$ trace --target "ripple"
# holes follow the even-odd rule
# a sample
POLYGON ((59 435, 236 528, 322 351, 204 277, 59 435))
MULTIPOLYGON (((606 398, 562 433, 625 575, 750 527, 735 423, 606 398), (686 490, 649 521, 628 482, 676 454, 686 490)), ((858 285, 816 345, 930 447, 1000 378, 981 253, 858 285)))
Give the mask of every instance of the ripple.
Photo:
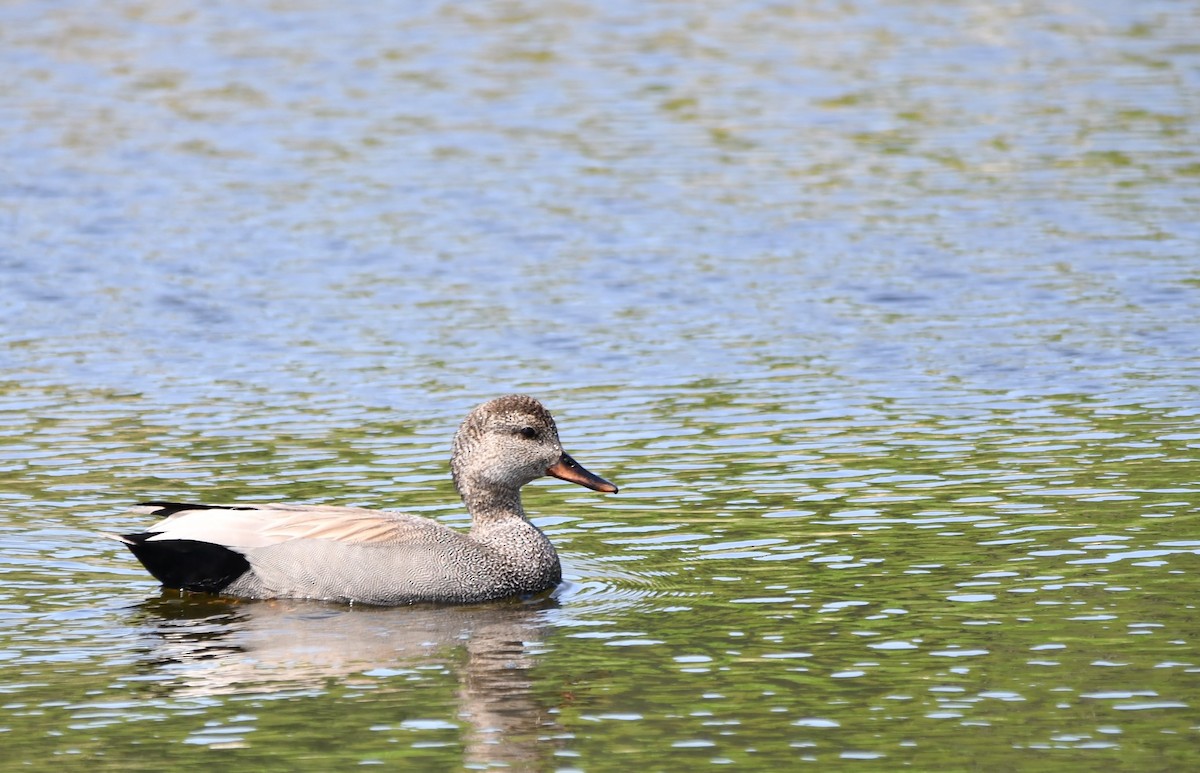
POLYGON ((1113 704, 1112 709, 1120 711, 1142 711, 1164 709, 1185 708, 1189 708, 1189 704, 1181 701, 1158 701, 1154 702, 1143 702, 1123 704, 1113 704))
POLYGON ((792 725, 802 727, 822 728, 826 729, 840 727, 840 723, 834 720, 821 718, 815 718, 811 717, 798 720, 791 723, 792 725))
POLYGON ((889 641, 867 644, 872 649, 890 651, 902 651, 918 649, 918 645, 908 641, 889 641))

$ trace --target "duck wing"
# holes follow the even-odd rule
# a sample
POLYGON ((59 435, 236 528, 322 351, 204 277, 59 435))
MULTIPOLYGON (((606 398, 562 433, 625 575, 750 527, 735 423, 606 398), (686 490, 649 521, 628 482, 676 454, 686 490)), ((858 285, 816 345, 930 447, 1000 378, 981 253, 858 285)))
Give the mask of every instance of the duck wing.
POLYGON ((132 507, 132 512, 162 517, 144 532, 110 536, 122 542, 165 587, 254 598, 295 597, 384 604, 411 603, 418 601, 471 601, 489 587, 488 595, 500 589, 485 581, 469 582, 499 568, 492 553, 461 532, 413 514, 344 507, 278 504, 244 505, 209 505, 151 502, 132 507))
POLYGON ((130 512, 159 516, 161 520, 149 527, 142 542, 182 540, 210 543, 240 552, 277 545, 293 540, 318 540, 361 545, 405 545, 445 541, 449 535, 462 536, 458 532, 435 521, 412 514, 359 508, 316 505, 268 504, 246 505, 213 505, 160 502, 148 502, 135 506, 130 512))

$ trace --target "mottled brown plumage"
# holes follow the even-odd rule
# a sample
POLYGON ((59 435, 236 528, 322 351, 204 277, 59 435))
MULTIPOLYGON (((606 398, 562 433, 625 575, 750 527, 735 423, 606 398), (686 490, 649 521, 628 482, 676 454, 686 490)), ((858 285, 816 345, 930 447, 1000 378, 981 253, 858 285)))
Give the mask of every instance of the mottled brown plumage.
POLYGON ((305 598, 374 604, 472 603, 546 591, 561 582, 560 562, 550 541, 526 518, 520 499, 520 487, 547 473, 596 490, 615 493, 618 488, 582 468, 562 450, 553 418, 537 400, 523 395, 507 395, 479 405, 464 420, 454 438, 451 463, 454 482, 473 519, 469 534, 412 514, 345 507, 277 504, 216 506, 153 502, 137 506, 134 511, 162 517, 145 532, 118 536, 153 575, 169 587, 255 598, 305 598))

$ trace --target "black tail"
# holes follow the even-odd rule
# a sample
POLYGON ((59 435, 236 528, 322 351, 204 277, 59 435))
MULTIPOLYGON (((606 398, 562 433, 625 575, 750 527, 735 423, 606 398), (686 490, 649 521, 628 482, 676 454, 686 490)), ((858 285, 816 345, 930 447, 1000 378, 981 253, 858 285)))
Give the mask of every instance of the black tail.
POLYGON ((216 544, 192 540, 149 540, 157 533, 143 532, 122 535, 127 547, 154 577, 167 587, 202 592, 217 593, 251 569, 248 560, 240 553, 216 544))

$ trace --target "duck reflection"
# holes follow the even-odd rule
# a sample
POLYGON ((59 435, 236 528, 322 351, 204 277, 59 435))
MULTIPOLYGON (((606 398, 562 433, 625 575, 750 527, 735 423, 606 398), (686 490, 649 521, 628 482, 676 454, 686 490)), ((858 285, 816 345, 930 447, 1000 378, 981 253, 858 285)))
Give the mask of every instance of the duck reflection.
POLYGON ((555 733, 545 708, 533 698, 531 671, 546 635, 548 612, 558 606, 553 598, 473 607, 351 607, 299 601, 248 601, 165 591, 161 597, 141 603, 137 615, 154 637, 145 661, 152 672, 164 677, 162 685, 172 697, 208 697, 224 695, 327 690, 331 678, 346 681, 429 673, 430 666, 441 665, 458 680, 458 719, 470 725, 463 738, 467 763, 533 763, 538 737, 555 733))

